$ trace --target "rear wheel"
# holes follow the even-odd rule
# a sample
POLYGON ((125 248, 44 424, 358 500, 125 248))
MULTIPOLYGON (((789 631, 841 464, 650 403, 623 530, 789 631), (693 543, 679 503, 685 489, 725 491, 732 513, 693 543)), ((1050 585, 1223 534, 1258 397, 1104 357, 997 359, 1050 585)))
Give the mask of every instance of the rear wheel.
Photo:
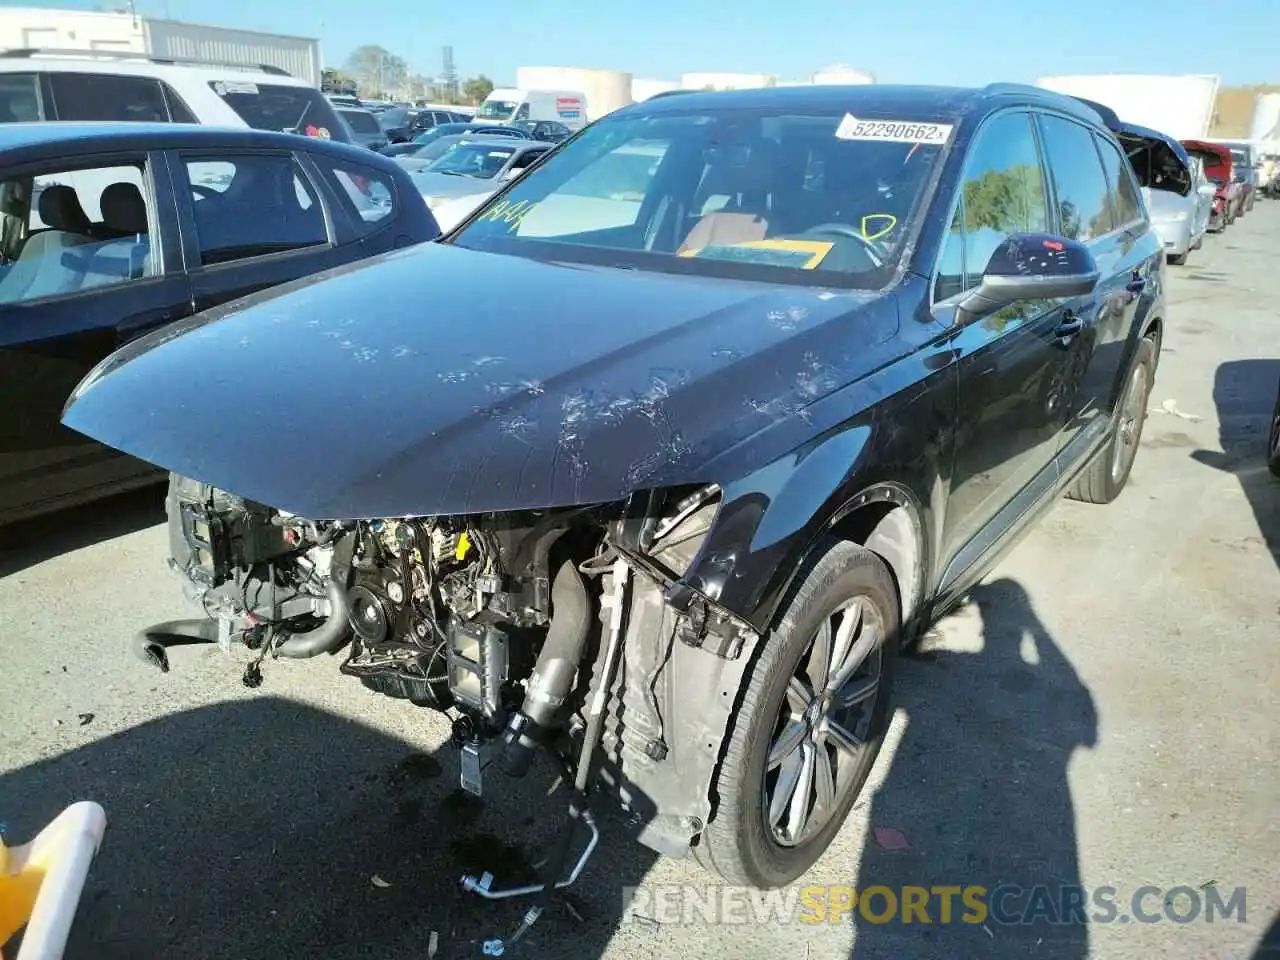
POLYGON ((892 670, 899 643, 899 607, 893 578, 881 559, 856 544, 832 540, 809 566, 750 670, 715 783, 717 809, 693 851, 701 864, 730 882, 768 888, 786 885, 805 872, 831 844, 868 776, 888 722, 892 670))
POLYGON ((1173 265, 1181 266, 1186 264, 1189 255, 1189 251, 1185 253, 1170 255, 1168 258, 1168 262, 1173 265))
POLYGON ((1125 487, 1137 453, 1145 421, 1155 365, 1155 344, 1150 338, 1144 338, 1139 345, 1116 411, 1111 439, 1095 456, 1093 460, 1076 479, 1067 493, 1068 498, 1084 502, 1103 504, 1113 502, 1125 487))

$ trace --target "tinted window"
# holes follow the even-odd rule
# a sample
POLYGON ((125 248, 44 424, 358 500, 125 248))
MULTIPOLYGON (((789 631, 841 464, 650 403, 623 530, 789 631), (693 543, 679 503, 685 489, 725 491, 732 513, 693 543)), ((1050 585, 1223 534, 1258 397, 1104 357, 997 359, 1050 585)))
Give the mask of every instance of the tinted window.
POLYGON ((1041 121, 1047 159, 1056 189, 1061 233, 1068 238, 1086 241, 1103 235, 1113 229, 1107 200, 1108 188, 1091 132, 1082 125, 1053 116, 1042 116, 1041 121))
POLYGON ((1019 113, 997 116, 982 127, 970 149, 965 168, 960 209, 945 242, 940 273, 937 296, 944 298, 978 285, 993 252, 1010 234, 1046 232, 1049 224, 1045 184, 1029 116, 1019 113), (957 280, 962 274, 964 281, 957 286, 957 280))
POLYGON ((100 121, 169 122, 169 116, 160 83, 151 78, 62 72, 52 72, 48 75, 52 90, 58 119, 65 121, 100 121))
POLYGON ((375 117, 366 111, 360 110, 341 110, 341 114, 354 132, 366 134, 380 134, 381 129, 375 117))
POLYGON ((349 138, 329 101, 316 89, 300 86, 265 84, 233 80, 211 82, 210 86, 236 113, 249 127, 266 130, 301 133, 310 136, 346 142, 349 138))
POLYGON ((1116 225, 1121 226, 1134 222, 1142 216, 1141 209, 1129 162, 1120 152, 1116 146, 1108 140, 1098 137, 1097 144, 1111 189, 1111 204, 1116 225))
POLYGON ((55 171, 0 180, 0 303, 12 303, 75 293, 138 280, 158 272, 156 253, 151 242, 144 163, 55 171))
POLYGON ((37 76, 33 72, 23 74, 0 74, 0 122, 28 122, 46 120, 37 76))
POLYGON ((333 174, 342 193, 351 203, 350 211, 360 233, 370 233, 395 213, 395 194, 392 178, 383 172, 369 168, 361 164, 336 163, 316 156, 316 161, 333 174))
POLYGON ((199 121, 172 87, 162 83, 162 85, 172 121, 176 123, 188 123, 195 124, 199 121))
POLYGON ((192 191, 197 234, 203 265, 208 265, 325 244, 329 239, 321 205, 295 160, 288 155, 260 155, 187 160, 186 169, 192 191))

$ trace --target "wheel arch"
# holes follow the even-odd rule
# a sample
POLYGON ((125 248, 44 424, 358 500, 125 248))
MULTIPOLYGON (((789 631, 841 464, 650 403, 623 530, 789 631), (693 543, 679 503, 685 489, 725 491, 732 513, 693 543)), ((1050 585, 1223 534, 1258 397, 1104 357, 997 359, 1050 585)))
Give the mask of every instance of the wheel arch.
POLYGON ((909 641, 914 635, 921 612, 925 607, 924 590, 927 579, 928 552, 923 508, 908 488, 892 481, 869 483, 831 512, 828 520, 797 555, 795 563, 790 565, 777 596, 786 597, 796 588, 798 576, 808 568, 810 556, 832 537, 860 545, 881 559, 892 575, 898 595, 902 640, 909 641))

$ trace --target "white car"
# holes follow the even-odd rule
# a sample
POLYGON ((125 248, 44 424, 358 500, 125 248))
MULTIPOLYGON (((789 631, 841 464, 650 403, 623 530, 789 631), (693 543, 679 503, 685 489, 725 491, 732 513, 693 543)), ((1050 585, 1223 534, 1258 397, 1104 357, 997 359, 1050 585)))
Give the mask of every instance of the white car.
POLYGON ((0 122, 41 121, 49 120, 103 122, 117 121, 193 123, 299 133, 348 143, 352 137, 327 98, 316 88, 278 68, 262 67, 255 69, 235 64, 157 62, 143 54, 113 51, 76 53, 53 51, 8 51, 0 60, 0 122))

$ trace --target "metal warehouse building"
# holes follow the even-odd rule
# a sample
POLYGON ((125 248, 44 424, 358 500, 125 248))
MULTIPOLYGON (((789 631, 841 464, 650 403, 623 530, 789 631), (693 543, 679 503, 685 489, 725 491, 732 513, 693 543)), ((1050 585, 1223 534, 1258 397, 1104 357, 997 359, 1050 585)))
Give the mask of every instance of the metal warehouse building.
POLYGON ((39 8, 0 7, 0 49, 50 49, 111 51, 141 53, 158 58, 191 59, 279 67, 294 76, 319 86, 322 66, 320 45, 316 39, 262 33, 163 19, 153 19, 127 13, 109 13, 39 8))

